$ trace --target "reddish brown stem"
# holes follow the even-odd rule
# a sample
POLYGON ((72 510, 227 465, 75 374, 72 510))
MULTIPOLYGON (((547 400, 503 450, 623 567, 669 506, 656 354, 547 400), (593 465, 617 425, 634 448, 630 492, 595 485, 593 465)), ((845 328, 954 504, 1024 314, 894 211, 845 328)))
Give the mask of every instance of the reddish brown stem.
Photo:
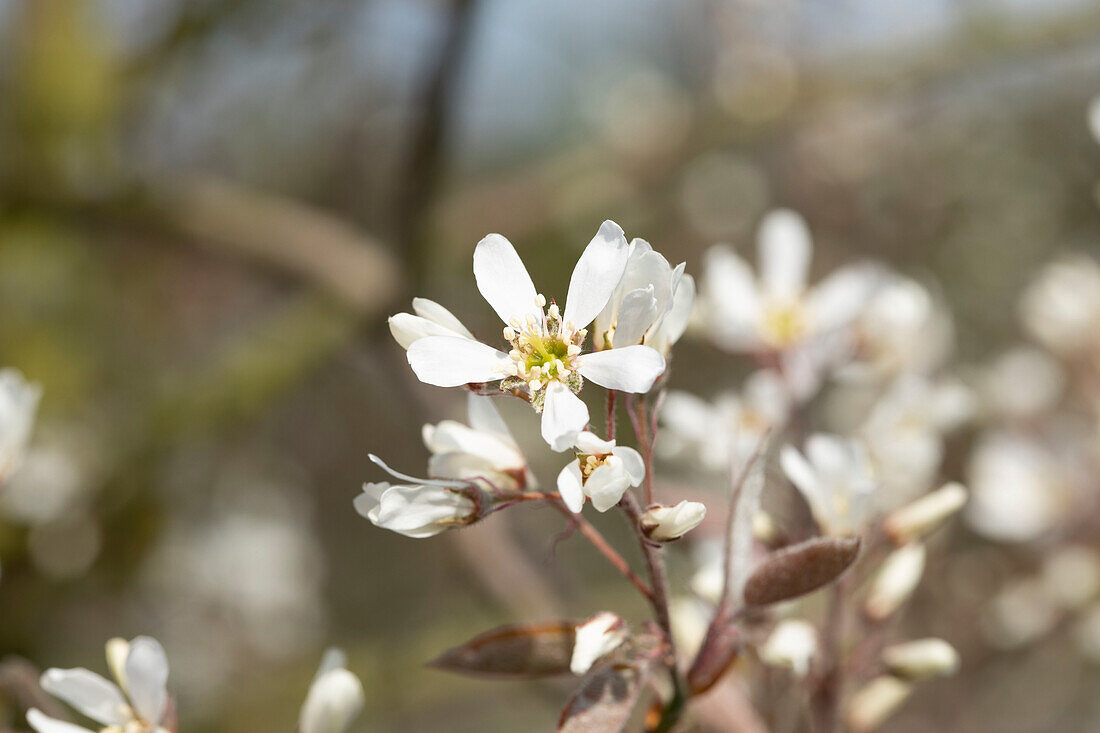
POLYGON ((641 577, 636 574, 622 556, 613 548, 596 528, 586 520, 579 516, 574 514, 566 507, 558 501, 553 500, 548 503, 565 516, 573 525, 623 576, 627 578, 642 595, 652 604, 654 600, 654 592, 641 577))
POLYGON ((615 440, 616 430, 615 412, 616 406, 616 398, 617 394, 616 390, 607 390, 606 413, 606 440, 615 440))

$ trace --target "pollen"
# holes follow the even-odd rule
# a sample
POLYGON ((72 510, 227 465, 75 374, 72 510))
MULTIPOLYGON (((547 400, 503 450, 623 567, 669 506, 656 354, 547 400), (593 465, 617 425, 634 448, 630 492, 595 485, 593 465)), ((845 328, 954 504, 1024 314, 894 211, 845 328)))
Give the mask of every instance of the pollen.
POLYGON ((579 382, 575 377, 576 361, 582 350, 582 345, 587 333, 584 329, 577 330, 563 320, 559 306, 551 301, 548 308, 544 308, 547 300, 540 293, 534 301, 542 312, 539 316, 528 313, 522 322, 514 318, 502 333, 511 346, 508 356, 511 361, 509 372, 526 383, 529 393, 533 396, 552 382, 559 381, 575 391, 579 388, 579 382))

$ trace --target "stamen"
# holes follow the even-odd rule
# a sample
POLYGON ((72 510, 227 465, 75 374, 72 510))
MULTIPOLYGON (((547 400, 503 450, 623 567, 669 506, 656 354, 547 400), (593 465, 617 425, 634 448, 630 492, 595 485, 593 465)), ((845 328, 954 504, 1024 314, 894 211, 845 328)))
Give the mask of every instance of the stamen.
POLYGON ((540 293, 536 295, 536 303, 539 308, 545 307, 546 299, 544 295, 540 293))

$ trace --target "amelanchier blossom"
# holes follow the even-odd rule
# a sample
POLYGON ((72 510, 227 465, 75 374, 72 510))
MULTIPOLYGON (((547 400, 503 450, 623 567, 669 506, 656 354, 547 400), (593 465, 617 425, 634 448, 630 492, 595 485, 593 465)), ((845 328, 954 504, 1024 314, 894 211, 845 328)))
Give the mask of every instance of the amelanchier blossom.
POLYGON ((790 668, 796 676, 803 677, 809 672, 812 661, 818 651, 818 641, 817 632, 813 624, 801 619, 788 619, 779 622, 759 651, 761 659, 771 665, 790 668))
POLYGON ((12 476, 25 457, 42 391, 40 385, 27 381, 19 371, 11 368, 0 369, 0 484, 12 476))
POLYGON ((792 446, 783 446, 780 457, 783 470, 808 503, 815 520, 823 533, 829 535, 845 535, 859 533, 867 520, 876 483, 865 449, 859 442, 827 434, 816 434, 807 438, 805 455, 792 446))
POLYGON ((801 216, 791 210, 776 210, 767 215, 761 223, 757 238, 759 277, 754 275, 750 266, 728 246, 718 245, 709 250, 706 257, 702 294, 704 299, 707 331, 719 347, 734 352, 787 351, 798 348, 849 325, 868 301, 880 280, 880 270, 868 265, 853 265, 840 269, 812 288, 806 285, 813 248, 809 230, 801 216))
POLYGON ((616 614, 609 612, 599 612, 576 627, 575 638, 570 667, 574 675, 582 675, 587 673, 594 663, 620 646, 627 638, 629 631, 624 621, 616 614))
POLYGON ((528 468, 526 459, 494 404, 492 397, 469 394, 467 398, 468 426, 454 420, 446 420, 434 425, 424 425, 422 435, 425 445, 432 454, 428 466, 429 476, 435 479, 485 480, 499 490, 517 490, 523 488, 534 488, 534 478, 528 468))
MULTIPOLYGON (((564 310, 538 293, 527 271, 511 243, 499 234, 489 234, 475 247, 473 268, 478 289, 505 324, 504 337, 511 347, 507 353, 472 339, 436 311, 427 321, 453 332, 411 339, 406 358, 421 381, 444 388, 501 381, 501 389, 525 390, 536 411, 542 413, 542 435, 555 451, 565 451, 589 420, 588 408, 578 396, 585 378, 609 389, 633 393, 646 393, 665 369, 665 359, 655 349, 639 344, 582 354, 589 325, 604 308, 622 279, 630 253, 622 228, 607 220, 579 258, 570 281, 564 310)), ((399 341, 409 341, 417 332, 411 327, 398 327, 399 341)), ((430 328, 419 321, 417 327, 430 328)))
MULTIPOLYGON (((108 665, 118 684, 113 683, 99 675, 84 668, 46 670, 40 679, 43 690, 63 700, 84 715, 100 724, 100 733, 170 733, 166 721, 170 712, 170 699, 166 687, 169 669, 164 649, 155 639, 143 636, 128 642, 122 639, 112 639, 106 646, 108 665)), ((89 733, 89 729, 48 717, 36 708, 27 712, 27 722, 39 733, 89 733)))
POLYGON ((640 485, 645 476, 645 463, 636 449, 624 446, 617 446, 614 440, 603 440, 589 431, 583 431, 576 435, 573 447, 576 457, 563 468, 557 477, 557 486, 563 501, 570 510, 576 513, 581 511, 585 497, 589 498, 597 511, 604 512, 617 504, 629 488, 640 485))
POLYGON ((353 500, 356 510, 374 524, 411 538, 426 538, 450 529, 470 524, 479 518, 478 505, 473 498, 485 493, 466 480, 436 480, 409 476, 392 470, 376 456, 370 455, 371 460, 395 477, 407 483, 395 485, 388 482, 368 482, 363 484, 363 492, 353 500))
POLYGON ((630 253, 623 276, 607 304, 593 323, 594 349, 622 348, 638 343, 650 346, 667 358, 670 349, 686 330, 695 298, 695 284, 692 276, 684 274, 685 262, 674 268, 644 240, 635 239, 630 242, 630 253))
POLYGON ((643 515, 641 521, 642 529, 650 540, 657 542, 670 542, 678 539, 699 525, 706 516, 706 506, 699 502, 683 500, 673 506, 651 506, 643 515))
POLYGON ((1098 338, 1100 322, 1100 265, 1086 255, 1075 254, 1066 256, 1046 266, 1023 294, 1020 303, 1020 318, 1026 330, 1039 342, 1057 354, 1068 356, 1094 351, 1100 344, 1098 338))
POLYGON ((360 679, 346 668, 347 663, 346 656, 342 650, 333 648, 325 652, 320 666, 312 682, 300 713, 298 733, 343 733, 360 713, 364 702, 364 692, 360 679))

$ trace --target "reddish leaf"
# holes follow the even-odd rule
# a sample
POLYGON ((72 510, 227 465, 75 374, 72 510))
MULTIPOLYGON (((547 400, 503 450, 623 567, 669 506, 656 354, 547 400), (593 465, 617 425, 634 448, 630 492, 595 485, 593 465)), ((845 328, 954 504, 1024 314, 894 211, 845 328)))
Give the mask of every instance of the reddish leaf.
POLYGON ((542 677, 569 673, 575 634, 575 623, 565 621, 557 621, 534 624, 518 624, 499 627, 479 635, 464 644, 446 651, 428 665, 447 671, 478 676, 531 677, 542 677))
POLYGON ((772 554, 756 568, 745 585, 744 598, 747 605, 754 606, 767 605, 795 598, 818 589, 834 580, 852 564, 858 555, 860 544, 859 538, 815 538, 772 554))
POLYGON ((568 701, 559 720, 558 733, 618 733, 628 723, 643 689, 648 672, 648 664, 637 666, 619 664, 603 668, 589 675, 583 684, 568 701))

